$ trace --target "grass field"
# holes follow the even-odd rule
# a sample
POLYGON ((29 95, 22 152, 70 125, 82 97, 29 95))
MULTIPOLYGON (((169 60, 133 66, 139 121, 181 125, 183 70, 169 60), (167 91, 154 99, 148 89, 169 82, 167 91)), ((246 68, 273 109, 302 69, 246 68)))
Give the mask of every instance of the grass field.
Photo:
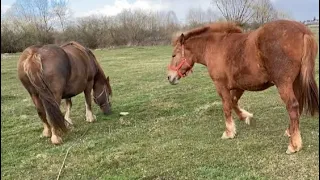
MULTIPOLYGON (((94 111, 97 117, 97 122, 90 124, 85 121, 85 113, 84 98, 82 94, 73 98, 73 106, 71 112, 71 117, 75 125, 73 130, 64 137, 64 144, 60 146, 53 146, 48 139, 40 137, 42 130, 42 125, 29 96, 18 80, 16 73, 16 65, 19 53, 7 56, 1 59, 1 179, 56 179, 68 148, 72 146, 65 161, 65 166, 62 170, 60 179, 273 179, 318 179, 319 171, 319 121, 317 117, 312 118, 304 116, 301 119, 301 131, 304 145, 301 151, 292 155, 285 154, 289 139, 283 135, 288 125, 288 116, 284 106, 277 92, 274 87, 262 92, 246 92, 239 102, 241 106, 254 114, 254 125, 248 126, 234 115, 238 133, 236 138, 232 140, 224 140, 220 139, 225 127, 221 102, 204 66, 196 65, 193 74, 182 80, 178 86, 172 86, 167 82, 166 69, 171 57, 171 46, 157 46, 155 47, 141 47, 94 51, 106 74, 110 76, 112 86, 114 94, 112 100, 113 115, 104 116, 95 104, 94 111), (123 117, 118 116, 123 111, 131 113, 123 117)), ((319 75, 317 58, 317 81, 319 75)), ((64 112, 64 103, 61 108, 64 112)))

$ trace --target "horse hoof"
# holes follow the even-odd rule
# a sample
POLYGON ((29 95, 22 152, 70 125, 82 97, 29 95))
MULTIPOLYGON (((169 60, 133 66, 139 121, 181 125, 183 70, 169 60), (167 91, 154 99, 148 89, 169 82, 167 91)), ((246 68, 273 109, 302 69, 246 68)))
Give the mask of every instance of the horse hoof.
POLYGON ((295 151, 293 147, 289 146, 288 147, 288 148, 286 152, 286 154, 293 154, 298 151, 295 151))
POLYGON ((65 121, 66 125, 73 125, 73 123, 71 119, 69 118, 65 118, 66 122, 65 121))
POLYGON ((46 137, 47 138, 51 137, 51 131, 49 130, 43 130, 41 137, 46 137))
POLYGON ((246 124, 249 125, 250 125, 250 120, 253 116, 253 114, 252 114, 247 111, 243 109, 241 109, 241 113, 242 115, 241 116, 246 118, 244 119, 246 124))
POLYGON ((247 125, 250 125, 250 117, 246 117, 245 122, 247 125))
POLYGON ((72 125, 74 124, 67 121, 65 123, 68 130, 72 130, 74 126, 72 125))
POLYGON ((95 120, 96 122, 96 116, 94 115, 90 116, 92 117, 88 116, 90 117, 87 116, 86 121, 90 123, 94 122, 95 120))
POLYGON ((235 136, 235 132, 232 132, 228 133, 225 131, 222 136, 221 139, 233 139, 235 136))
POLYGON ((97 120, 94 119, 87 119, 86 121, 90 123, 92 123, 97 120))
POLYGON ((55 135, 51 137, 51 140, 52 144, 57 145, 62 144, 62 138, 58 136, 55 135))

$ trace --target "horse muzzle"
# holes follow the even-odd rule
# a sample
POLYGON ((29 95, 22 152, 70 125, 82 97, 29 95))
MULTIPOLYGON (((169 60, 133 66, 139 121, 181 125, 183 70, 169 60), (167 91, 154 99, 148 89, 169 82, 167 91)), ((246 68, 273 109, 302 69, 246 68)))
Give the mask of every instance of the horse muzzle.
POLYGON ((110 115, 112 113, 111 108, 106 106, 104 106, 100 107, 100 108, 104 115, 110 115))
POLYGON ((168 81, 169 81, 171 85, 175 85, 179 83, 179 81, 180 77, 176 71, 169 71, 168 76, 168 81))

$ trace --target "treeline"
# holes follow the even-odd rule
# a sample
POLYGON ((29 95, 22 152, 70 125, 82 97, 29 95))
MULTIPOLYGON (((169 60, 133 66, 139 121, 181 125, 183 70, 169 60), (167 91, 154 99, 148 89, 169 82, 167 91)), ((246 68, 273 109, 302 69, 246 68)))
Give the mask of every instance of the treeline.
POLYGON ((31 0, 27 1, 21 0, 17 0, 10 9, 1 15, 1 53, 12 53, 21 51, 30 45, 39 44, 37 45, 54 43, 59 44, 72 40, 75 40, 92 49, 99 48, 119 46, 151 45, 168 44, 171 42, 172 37, 176 32, 195 27, 211 22, 228 20, 236 22, 244 28, 256 28, 262 24, 269 21, 285 17, 283 13, 282 14, 274 8, 270 0, 213 0, 212 4, 218 8, 220 12, 215 12, 210 8, 204 10, 197 8, 189 9, 184 22, 180 22, 173 11, 156 12, 139 10, 125 10, 115 16, 108 17, 101 15, 95 15, 78 18, 74 18, 66 0, 31 0))

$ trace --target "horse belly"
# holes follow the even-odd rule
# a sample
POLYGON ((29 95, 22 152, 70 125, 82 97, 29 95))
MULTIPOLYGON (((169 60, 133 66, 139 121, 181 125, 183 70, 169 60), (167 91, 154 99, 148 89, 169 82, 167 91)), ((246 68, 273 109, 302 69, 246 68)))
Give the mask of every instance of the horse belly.
POLYGON ((79 82, 75 81, 68 81, 66 85, 65 89, 63 93, 63 99, 70 98, 75 96, 83 92, 84 92, 85 88, 86 88, 88 83, 87 82, 86 80, 85 82, 83 81, 79 82))
POLYGON ((265 83, 257 85, 249 86, 248 86, 243 90, 252 91, 261 91, 266 89, 274 85, 272 82, 265 82, 265 83))
POLYGON ((264 69, 260 66, 258 65, 259 68, 250 68, 246 68, 245 71, 242 71, 238 73, 233 77, 234 79, 234 83, 237 88, 239 88, 250 91, 261 91, 266 89, 274 85, 269 79, 269 77, 264 69))
POLYGON ((71 93, 67 94, 63 94, 62 99, 68 99, 73 97, 77 95, 78 94, 74 94, 71 93))

